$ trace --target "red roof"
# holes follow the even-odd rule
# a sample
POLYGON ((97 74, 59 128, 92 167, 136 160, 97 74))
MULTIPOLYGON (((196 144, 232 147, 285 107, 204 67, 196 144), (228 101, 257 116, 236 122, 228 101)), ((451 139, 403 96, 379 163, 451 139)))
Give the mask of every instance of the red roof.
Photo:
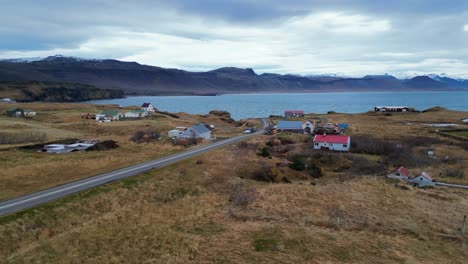
POLYGON ((399 172, 401 176, 402 175, 405 176, 409 176, 411 175, 409 171, 409 170, 402 166, 390 172, 392 173, 399 172))
POLYGON ((150 106, 151 103, 143 103, 141 107, 145 107, 145 108, 150 106))
POLYGON ((349 136, 335 135, 315 135, 314 140, 314 142, 333 143, 347 144, 349 140, 349 136))
POLYGON ((285 110, 285 113, 291 113, 302 114, 305 112, 302 110, 285 110))

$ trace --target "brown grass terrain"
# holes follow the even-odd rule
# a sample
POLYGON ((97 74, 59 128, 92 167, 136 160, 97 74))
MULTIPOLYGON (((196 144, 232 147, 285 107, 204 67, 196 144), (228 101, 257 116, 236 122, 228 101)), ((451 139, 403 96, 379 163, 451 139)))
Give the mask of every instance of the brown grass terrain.
POLYGON ((221 137, 229 137, 239 134, 242 128, 221 120, 215 115, 197 116, 181 113, 179 119, 160 114, 154 114, 148 119, 102 123, 92 120, 81 119, 81 114, 88 113, 98 113, 103 109, 115 109, 115 106, 106 106, 78 104, 24 103, 22 104, 0 104, 0 113, 4 113, 8 107, 16 106, 37 111, 37 116, 32 118, 12 118, 1 114, 0 119, 0 132, 19 133, 27 132, 45 134, 48 142, 65 138, 112 140, 117 141, 119 148, 107 151, 70 153, 66 154, 48 154, 25 150, 20 150, 14 147, 32 144, 27 143, 12 145, 0 145, 0 200, 17 196, 60 184, 105 172, 184 150, 183 146, 174 146, 166 139, 154 142, 138 144, 132 142, 128 139, 137 131, 145 131, 151 128, 158 130, 162 135, 167 136, 167 131, 178 126, 190 126, 199 122, 204 122, 215 125, 216 129, 214 135, 221 137))
MULTIPOLYGON (((468 252, 463 246, 459 230, 464 215, 468 215, 468 190, 439 187, 428 189, 414 189, 384 178, 385 171, 372 174, 367 174, 353 169, 365 158, 369 165, 390 168, 392 164, 383 163, 384 157, 363 153, 353 153, 331 156, 326 153, 310 151, 310 136, 286 135, 262 136, 217 150, 168 167, 72 196, 53 203, 0 219, 0 259, 7 263, 206 263, 466 263, 468 252), (306 171, 297 171, 288 167, 289 160, 295 153, 306 153, 312 157, 320 154, 316 161, 324 172, 321 177, 313 177, 306 171), (271 148, 271 158, 257 155, 268 140, 275 143, 271 148)), ((424 137, 436 138, 438 143, 428 146, 436 152, 435 165, 410 167, 415 173, 422 169, 445 180, 445 176, 436 174, 444 168, 460 167, 465 174, 459 181, 466 182, 467 173, 465 167, 467 156, 461 141, 443 137, 419 125, 405 125, 406 122, 453 122, 466 113, 441 111, 437 112, 387 116, 370 114, 354 115, 335 114, 318 116, 333 122, 349 122, 351 126, 350 134, 356 137, 364 135, 391 140, 408 136, 413 140, 424 137), (439 162, 441 153, 463 157, 450 163, 439 162)), ((410 150, 414 152, 427 146, 414 146, 410 150)))

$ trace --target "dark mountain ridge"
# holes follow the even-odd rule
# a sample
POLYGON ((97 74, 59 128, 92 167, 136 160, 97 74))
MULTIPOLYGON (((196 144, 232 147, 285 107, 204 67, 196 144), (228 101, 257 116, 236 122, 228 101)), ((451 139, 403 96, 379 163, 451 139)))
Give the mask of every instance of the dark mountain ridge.
POLYGON ((350 78, 330 76, 305 76, 273 74, 256 74, 253 69, 246 69, 227 67, 204 72, 191 72, 183 70, 144 65, 134 62, 125 62, 111 59, 99 60, 90 60, 60 56, 53 56, 33 61, 7 60, 0 61, 0 81, 41 81, 79 83, 97 86, 101 88, 122 90, 127 94, 144 95, 184 95, 236 93, 297 92, 359 91, 412 91, 453 90, 468 89, 468 81, 458 80, 442 77, 438 79, 422 76, 418 76, 411 79, 400 80, 390 75, 368 75, 361 78, 350 78))

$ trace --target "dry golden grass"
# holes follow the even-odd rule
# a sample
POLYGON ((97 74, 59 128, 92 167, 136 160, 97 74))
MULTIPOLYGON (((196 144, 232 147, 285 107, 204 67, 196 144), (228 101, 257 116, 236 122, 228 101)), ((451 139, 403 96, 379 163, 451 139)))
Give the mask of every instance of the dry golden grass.
POLYGON ((29 103, 20 103, 18 104, 0 104, 0 111, 4 112, 7 107, 15 106, 38 111, 38 116, 31 118, 12 118, 4 115, 0 116, 0 131, 5 132, 30 132, 45 133, 48 141, 70 138, 108 140, 116 140, 120 147, 109 151, 72 153, 56 155, 16 149, 13 147, 31 144, 25 143, 13 145, 0 145, 0 168, 0 200, 10 198, 97 174, 160 157, 185 149, 180 146, 174 146, 165 140, 150 143, 136 144, 128 140, 135 132, 140 130, 145 131, 149 128, 157 129, 163 135, 167 135, 167 131, 177 126, 190 126, 199 122, 215 124, 218 136, 231 136, 236 135, 242 130, 213 116, 203 117, 184 114, 178 119, 160 114, 155 114, 150 118, 139 120, 100 123, 93 120, 82 119, 80 114, 89 113, 98 113, 103 109, 112 109, 116 106, 107 106, 79 104, 29 103))
POLYGON ((84 262, 101 263, 114 262, 137 263, 425 263, 464 263, 468 255, 462 248, 458 231, 463 215, 468 209, 468 192, 461 190, 440 188, 428 190, 405 190, 398 188, 381 178, 363 177, 344 182, 330 181, 315 185, 297 183, 287 184, 269 184, 238 178, 240 172, 246 173, 259 162, 271 160, 255 155, 255 150, 243 151, 244 158, 238 160, 236 147, 230 146, 175 165, 72 197, 54 204, 29 211, 21 216, 3 219, 0 231, 0 246, 3 259, 9 263, 39 262, 43 263, 84 262), (258 198, 246 207, 235 207, 228 201, 233 184, 237 183, 256 188, 258 198))

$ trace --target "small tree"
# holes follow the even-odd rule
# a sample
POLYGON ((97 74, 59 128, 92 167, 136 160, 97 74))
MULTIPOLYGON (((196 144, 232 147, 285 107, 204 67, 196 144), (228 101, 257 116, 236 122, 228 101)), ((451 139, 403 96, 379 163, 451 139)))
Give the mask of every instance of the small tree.
POLYGON ((270 157, 271 155, 271 153, 267 147, 263 147, 260 152, 259 155, 263 157, 270 157))
POLYGON ((300 155, 294 155, 292 159, 292 163, 290 164, 289 165, 290 168, 298 171, 302 171, 305 170, 306 166, 305 165, 304 158, 300 155))
POLYGON ((136 143, 141 143, 145 135, 145 132, 141 131, 136 131, 138 132, 135 132, 133 136, 129 139, 132 141, 136 143))

